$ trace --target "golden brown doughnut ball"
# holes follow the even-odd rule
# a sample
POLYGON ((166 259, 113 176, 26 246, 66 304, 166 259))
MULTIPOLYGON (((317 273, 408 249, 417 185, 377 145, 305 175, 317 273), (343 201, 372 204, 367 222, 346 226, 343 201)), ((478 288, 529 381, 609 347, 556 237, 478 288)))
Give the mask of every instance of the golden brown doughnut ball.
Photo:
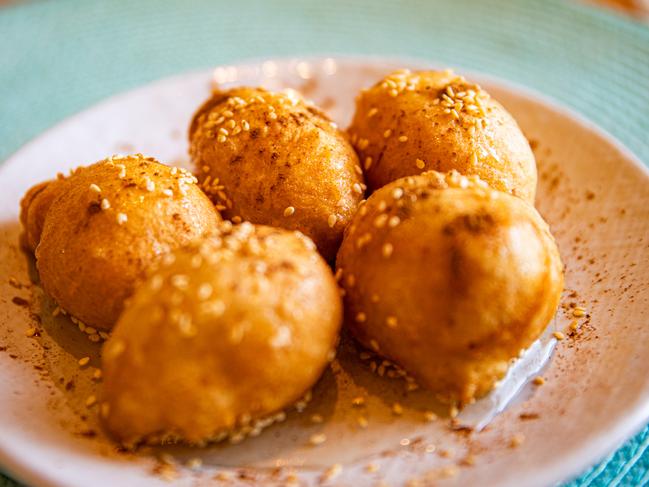
POLYGON ((190 151, 201 185, 225 216, 235 222, 246 221, 300 231, 312 238, 325 258, 332 261, 342 238, 343 230, 354 214, 363 196, 365 186, 356 154, 344 135, 323 113, 301 99, 295 92, 274 93, 258 88, 238 88, 225 92, 216 92, 195 114, 190 129, 190 151))
POLYGON ((450 71, 432 71, 412 72, 402 69, 388 76, 358 96, 355 113, 349 132, 364 167, 366 182, 371 190, 375 190, 396 179, 430 170, 445 171, 456 170, 465 175, 477 175, 493 188, 513 194, 533 203, 536 191, 537 175, 535 159, 527 140, 510 114, 496 101, 477 85, 450 71))
POLYGON ((301 398, 315 383, 333 355, 342 318, 341 298, 331 271, 310 240, 298 232, 243 223, 234 227, 227 221, 221 225, 221 233, 176 251, 163 259, 161 264, 135 292, 103 350, 103 366, 106 405, 102 409, 106 426, 117 439, 127 444, 178 440, 198 444, 217 439, 236 429, 239 435, 257 435, 271 416, 301 398))
POLYGON ((111 158, 77 170, 67 178, 65 189, 52 203, 46 217, 40 243, 36 251, 37 266, 43 287, 57 302, 61 308, 91 327, 106 330, 113 326, 122 310, 124 299, 131 294, 136 280, 142 276, 147 266, 161 255, 214 229, 220 218, 211 202, 195 183, 195 178, 186 171, 161 164, 153 159, 136 155, 119 158, 111 158))
POLYGON ((24 231, 22 238, 22 244, 28 251, 35 252, 39 243, 46 215, 52 203, 66 183, 66 179, 62 177, 54 180, 46 181, 38 184, 30 188, 20 202, 21 209, 20 214, 20 218, 24 231))
POLYGON ((555 313, 563 286, 563 269, 557 247, 547 225, 532 206, 519 198, 494 190, 474 176, 467 178, 456 172, 443 174, 432 171, 421 175, 399 179, 376 191, 360 209, 346 233, 338 255, 337 265, 345 295, 346 322, 361 343, 398 364, 444 401, 464 405, 487 393, 506 372, 509 362, 537 339, 555 313))

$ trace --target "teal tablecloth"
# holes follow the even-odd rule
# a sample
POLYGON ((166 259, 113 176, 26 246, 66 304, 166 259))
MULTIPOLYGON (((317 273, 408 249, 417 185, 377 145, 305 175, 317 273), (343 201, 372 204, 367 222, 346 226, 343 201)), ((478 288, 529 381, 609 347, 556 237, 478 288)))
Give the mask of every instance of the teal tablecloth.
MULTIPOLYGON (((649 28, 601 10, 562 0, 391 0, 336 0, 224 1, 124 0, 120 1, 60 0, 28 3, 0 10, 0 161, 49 126, 107 96, 174 73, 252 58, 322 53, 400 55, 423 58, 452 66, 485 72, 532 87, 581 112, 622 141, 649 165, 649 28)), ((574 486, 644 485, 649 482, 649 429, 644 430, 611 456, 567 485, 574 486)), ((0 474, 0 486, 15 484, 0 474)))

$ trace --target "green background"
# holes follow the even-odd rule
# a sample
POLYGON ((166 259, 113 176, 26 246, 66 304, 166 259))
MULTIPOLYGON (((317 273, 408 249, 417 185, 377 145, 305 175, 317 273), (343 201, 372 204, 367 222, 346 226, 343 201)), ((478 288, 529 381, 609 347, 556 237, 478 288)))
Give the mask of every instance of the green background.
MULTIPOLYGON (((29 2, 0 10, 0 162, 33 137, 64 118, 112 94, 179 72, 254 58, 320 54, 362 54, 417 57, 450 66, 484 72, 534 88, 585 115, 620 140, 643 161, 649 164, 649 27, 573 1, 549 0, 418 0, 403 1, 301 0, 261 1, 168 0, 112 1, 85 0, 29 2)), ((642 485, 649 483, 649 429, 644 430, 616 452, 567 486, 642 485)), ((16 485, 0 475, 0 486, 16 485)))

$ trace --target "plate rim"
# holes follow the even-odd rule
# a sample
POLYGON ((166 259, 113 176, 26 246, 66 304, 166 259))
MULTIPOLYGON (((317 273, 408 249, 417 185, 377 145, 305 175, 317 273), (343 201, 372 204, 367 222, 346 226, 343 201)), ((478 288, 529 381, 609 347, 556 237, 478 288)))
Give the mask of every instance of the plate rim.
MULTIPOLYGON (((22 157, 24 153, 58 130, 76 122, 79 117, 107 105, 117 103, 122 99, 150 89, 154 86, 177 82, 189 76, 209 75, 219 67, 234 67, 238 68, 255 67, 269 61, 285 66, 300 62, 315 64, 330 59, 345 63, 381 65, 381 63, 393 65, 400 64, 416 69, 439 69, 442 65, 434 60, 404 56, 323 54, 304 56, 252 57, 229 63, 206 68, 193 69, 156 79, 135 87, 111 95, 65 117, 19 147, 0 163, 0 171, 22 157)), ((639 399, 624 415, 620 415, 614 427, 598 434, 589 442, 558 459, 537 475, 532 483, 536 485, 553 485, 570 480, 587 472, 588 468, 603 460, 649 423, 649 400, 639 399)), ((496 85, 516 95, 542 105, 549 110, 573 121, 609 144, 627 160, 649 181, 649 167, 632 151, 618 139, 586 116, 549 95, 511 80, 494 75, 467 69, 458 64, 455 70, 475 79, 496 85)), ((0 441, 0 465, 10 479, 24 482, 28 484, 59 487, 65 484, 21 458, 16 457, 6 450, 0 441)))

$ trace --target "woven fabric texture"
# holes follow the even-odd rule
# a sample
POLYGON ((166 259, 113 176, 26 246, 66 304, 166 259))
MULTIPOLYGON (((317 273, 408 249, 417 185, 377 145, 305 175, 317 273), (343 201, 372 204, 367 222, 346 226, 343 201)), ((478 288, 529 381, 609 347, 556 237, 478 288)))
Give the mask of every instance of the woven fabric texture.
MULTIPOLYGON (((649 165, 649 28, 611 13, 566 0, 361 0, 282 0, 194 1, 162 0, 53 0, 22 3, 0 10, 0 164, 19 147, 50 126, 108 96, 165 76, 185 71, 255 58, 323 54, 364 54, 421 58, 445 65, 487 73, 528 86, 585 115, 625 144, 642 160, 649 165)), ((566 485, 573 487, 639 485, 649 484, 649 429, 644 430, 605 460, 566 485)), ((0 474, 0 487, 17 485, 0 474)))

